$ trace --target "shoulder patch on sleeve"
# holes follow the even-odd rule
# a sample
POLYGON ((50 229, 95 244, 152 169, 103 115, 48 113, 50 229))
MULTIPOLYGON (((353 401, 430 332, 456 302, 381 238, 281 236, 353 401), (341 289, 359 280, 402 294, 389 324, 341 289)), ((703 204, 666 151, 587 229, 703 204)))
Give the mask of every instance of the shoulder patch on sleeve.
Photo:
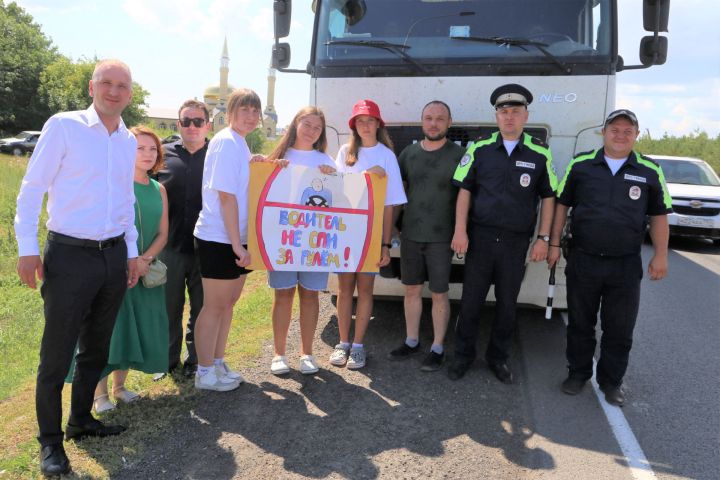
POLYGON ((595 150, 587 150, 589 151, 580 152, 576 154, 573 158, 574 159, 581 157, 586 156, 590 154, 593 154, 597 151, 595 150))
POLYGON ((548 144, 536 137, 532 136, 530 136, 530 139, 533 144, 540 146, 544 148, 549 148, 548 144))
POLYGON ((636 152, 637 159, 639 160, 641 159, 651 163, 657 166, 660 164, 653 159, 642 154, 638 152, 636 152))

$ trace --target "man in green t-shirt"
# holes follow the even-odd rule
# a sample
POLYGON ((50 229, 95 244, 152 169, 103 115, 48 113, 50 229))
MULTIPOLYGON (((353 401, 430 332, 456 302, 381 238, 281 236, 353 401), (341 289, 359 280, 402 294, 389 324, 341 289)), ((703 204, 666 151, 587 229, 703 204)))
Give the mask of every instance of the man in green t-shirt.
POLYGON ((465 150, 447 139, 447 133, 452 121, 449 106, 441 101, 435 100, 430 102, 423 108, 421 116, 424 139, 405 148, 399 156, 399 165, 408 200, 404 207, 401 237, 401 279, 406 288, 404 303, 407 336, 402 345, 389 353, 392 360, 405 359, 421 351, 419 340, 419 327, 422 310, 422 290, 427 279, 432 300, 432 314, 434 337, 430 351, 422 363, 421 371, 435 371, 441 367, 444 357, 443 344, 450 313, 448 294, 452 252, 450 245, 454 230, 454 220, 457 189, 452 183, 454 172, 465 150))

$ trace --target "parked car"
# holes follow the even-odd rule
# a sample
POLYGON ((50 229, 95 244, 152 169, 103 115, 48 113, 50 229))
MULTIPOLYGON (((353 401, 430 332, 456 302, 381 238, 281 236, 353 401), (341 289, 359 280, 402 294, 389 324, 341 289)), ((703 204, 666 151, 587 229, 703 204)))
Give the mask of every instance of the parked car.
POLYGON ((162 144, 167 144, 176 142, 181 140, 181 136, 178 134, 172 134, 162 139, 162 144))
POLYGON ((668 216, 671 235, 700 237, 712 239, 716 244, 720 244, 720 179, 714 170, 704 161, 696 158, 659 155, 647 155, 661 166, 672 198, 672 205, 674 212, 668 216))
POLYGON ((16 135, 15 137, 0 139, 0 152, 12 154, 18 156, 32 153, 41 133, 40 131, 23 131, 16 135))

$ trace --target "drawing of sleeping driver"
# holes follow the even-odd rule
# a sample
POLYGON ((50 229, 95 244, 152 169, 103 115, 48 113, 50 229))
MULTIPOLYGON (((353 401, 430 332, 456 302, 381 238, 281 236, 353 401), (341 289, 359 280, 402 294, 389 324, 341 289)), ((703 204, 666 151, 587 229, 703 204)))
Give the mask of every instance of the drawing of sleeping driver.
POLYGON ((300 205, 329 208, 332 204, 332 192, 324 187, 322 180, 319 178, 314 178, 311 183, 311 186, 305 189, 302 194, 300 202, 300 205))

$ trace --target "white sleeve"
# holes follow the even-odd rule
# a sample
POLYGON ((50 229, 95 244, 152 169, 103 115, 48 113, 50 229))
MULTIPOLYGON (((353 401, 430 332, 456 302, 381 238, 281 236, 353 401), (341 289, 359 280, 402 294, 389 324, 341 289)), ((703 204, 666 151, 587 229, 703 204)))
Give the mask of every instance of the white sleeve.
POLYGON ((387 157, 385 163, 386 174, 388 179, 386 193, 385 205, 399 205, 407 203, 407 198, 405 194, 400 171, 396 157, 391 151, 388 151, 387 157))
POLYGON ((209 188, 221 192, 229 193, 235 195, 239 187, 241 172, 241 163, 244 159, 242 154, 236 147, 235 143, 230 139, 219 139, 208 151, 205 161, 210 164, 208 184, 209 188))
POLYGON ((24 256, 39 255, 39 245, 37 237, 39 216, 44 196, 48 190, 59 169, 66 152, 66 139, 61 120, 52 116, 45 124, 26 170, 17 199, 17 208, 14 223, 16 236, 18 244, 18 256, 24 256))
POLYGON ((345 161, 349 145, 345 144, 340 147, 335 160, 335 167, 338 172, 345 172, 347 167, 345 161))
MULTIPOLYGON (((125 231, 125 235, 124 239, 126 243, 128 255, 128 259, 130 259, 138 257, 140 253, 138 250, 137 243, 138 233, 135 222, 135 204, 136 200, 134 192, 134 177, 131 173, 130 178, 131 180, 127 186, 126 199, 126 207, 128 211, 129 224, 125 231)), ((137 148, 137 143, 133 135, 132 148, 128 150, 131 152, 133 169, 135 161, 137 148)))

